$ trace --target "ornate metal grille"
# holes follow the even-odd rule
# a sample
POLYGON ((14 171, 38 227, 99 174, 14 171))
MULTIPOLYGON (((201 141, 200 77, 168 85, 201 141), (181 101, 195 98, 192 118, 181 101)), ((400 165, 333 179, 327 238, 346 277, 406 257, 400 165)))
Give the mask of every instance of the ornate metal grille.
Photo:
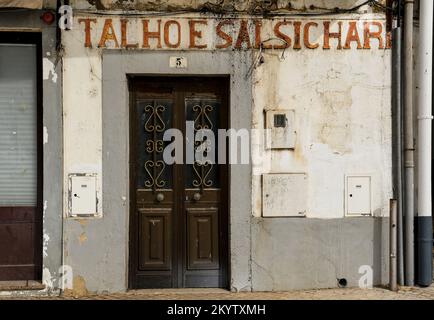
POLYGON ((214 157, 213 161, 200 161, 196 160, 193 165, 186 166, 186 188, 198 188, 202 190, 208 188, 217 188, 219 183, 218 174, 218 165, 216 165, 216 159, 218 159, 218 152, 217 148, 218 144, 218 130, 220 101, 215 98, 205 97, 207 98, 186 98, 186 120, 194 123, 195 136, 199 130, 211 130, 214 134, 215 141, 210 141, 204 138, 200 141, 196 141, 194 145, 194 150, 203 154, 206 158, 210 152, 213 151, 214 157), (214 147, 214 151, 210 149, 214 147))
POLYGON ((138 180, 139 188, 150 189, 154 191, 161 189, 168 189, 172 187, 172 171, 168 165, 163 161, 163 154, 166 143, 162 140, 166 129, 171 128, 172 122, 171 117, 173 106, 173 101, 166 99, 157 99, 155 100, 143 100, 138 102, 139 136, 139 166, 138 170, 139 174, 138 180))

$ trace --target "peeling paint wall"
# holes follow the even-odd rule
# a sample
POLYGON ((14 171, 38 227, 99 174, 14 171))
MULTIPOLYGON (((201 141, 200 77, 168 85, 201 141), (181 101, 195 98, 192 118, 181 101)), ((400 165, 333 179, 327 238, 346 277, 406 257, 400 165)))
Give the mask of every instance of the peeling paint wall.
MULTIPOLYGON (((264 121, 264 110, 295 110, 296 148, 292 151, 269 151, 261 148, 265 161, 263 173, 307 173, 309 182, 306 195, 309 199, 308 203, 307 218, 343 218, 345 214, 344 209, 344 189, 345 175, 369 175, 373 177, 373 215, 380 217, 388 215, 388 201, 392 197, 391 120, 391 110, 390 103, 391 91, 390 50, 359 50, 337 51, 301 49, 302 51, 287 50, 283 61, 280 52, 265 52, 264 57, 265 63, 256 69, 254 77, 254 111, 253 128, 262 128, 264 121)), ((254 192, 253 198, 254 216, 261 217, 261 176, 255 176, 253 180, 254 192)))
MULTIPOLYGON (((264 13, 282 10, 286 10, 290 11, 297 10, 310 11, 324 8, 331 9, 338 8, 349 9, 366 2, 363 0, 269 0, 265 1, 257 0, 163 0, 74 0, 70 2, 75 8, 80 9, 115 10, 157 11, 177 11, 184 10, 220 13, 235 12, 264 13)), ((361 10, 367 10, 367 6, 361 8, 361 10)), ((379 1, 384 4, 384 0, 379 1)))

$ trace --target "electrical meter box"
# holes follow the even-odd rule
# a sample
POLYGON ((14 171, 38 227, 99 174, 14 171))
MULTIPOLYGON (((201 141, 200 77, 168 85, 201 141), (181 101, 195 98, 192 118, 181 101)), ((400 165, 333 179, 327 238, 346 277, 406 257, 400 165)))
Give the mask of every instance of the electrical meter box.
POLYGON ((263 175, 263 218, 284 217, 305 217, 307 212, 308 178, 306 173, 295 173, 293 174, 267 174, 263 175))
POLYGON ((296 141, 295 140, 296 134, 294 126, 295 114, 295 110, 270 110, 266 112, 266 149, 294 149, 296 141))
POLYGON ((372 177, 370 176, 346 176, 346 216, 372 216, 372 193, 371 189, 372 177))
POLYGON ((96 174, 70 174, 69 177, 69 217, 94 217, 98 216, 97 199, 97 194, 96 190, 97 186, 97 178, 96 174))

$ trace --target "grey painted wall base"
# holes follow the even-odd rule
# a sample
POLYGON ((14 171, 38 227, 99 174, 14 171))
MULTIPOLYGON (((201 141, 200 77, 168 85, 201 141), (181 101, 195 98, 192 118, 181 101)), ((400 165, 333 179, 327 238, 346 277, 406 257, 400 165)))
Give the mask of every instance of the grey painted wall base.
POLYGON ((373 271, 373 285, 383 285, 388 283, 388 227, 389 219, 383 218, 352 218, 328 220, 310 219, 278 219, 254 219, 252 230, 252 287, 254 291, 278 291, 307 289, 330 288, 338 287, 338 279, 346 279, 349 287, 359 287, 359 280, 363 274, 359 274, 359 267, 364 266, 371 266, 373 271))

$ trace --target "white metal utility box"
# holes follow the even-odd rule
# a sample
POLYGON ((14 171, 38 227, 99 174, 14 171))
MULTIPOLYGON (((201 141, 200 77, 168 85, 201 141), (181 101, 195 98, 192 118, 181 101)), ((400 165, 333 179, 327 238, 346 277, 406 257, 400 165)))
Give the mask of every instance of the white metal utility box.
POLYGON ((263 175, 263 217, 306 217, 307 208, 308 192, 307 175, 303 173, 298 173, 294 174, 267 174, 263 175))
POLYGON ((345 189, 346 206, 345 204, 346 212, 345 211, 346 216, 368 216, 372 215, 372 190, 371 192, 372 176, 361 176, 346 176, 345 180, 345 189))
POLYGON ((97 178, 96 174, 69 174, 69 217, 93 217, 98 216, 97 199, 97 178))

